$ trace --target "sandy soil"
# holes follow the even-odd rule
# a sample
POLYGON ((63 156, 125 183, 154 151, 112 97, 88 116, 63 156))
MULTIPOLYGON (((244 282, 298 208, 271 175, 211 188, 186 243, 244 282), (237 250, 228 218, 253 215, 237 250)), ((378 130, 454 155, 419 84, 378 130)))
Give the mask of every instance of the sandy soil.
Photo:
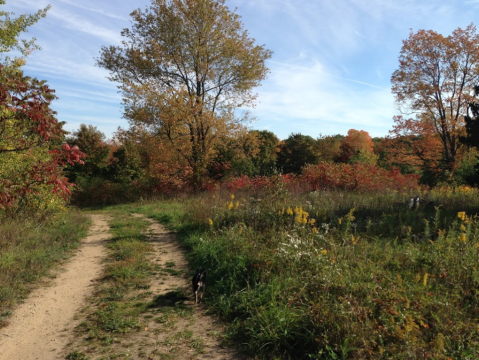
POLYGON ((77 253, 58 273, 56 277, 47 287, 43 287, 33 291, 28 299, 15 310, 8 326, 0 330, 0 360, 28 360, 39 359, 44 360, 65 359, 62 350, 72 335, 71 331, 78 322, 74 317, 83 305, 86 297, 90 294, 93 289, 92 282, 101 275, 102 270, 101 261, 105 255, 103 243, 110 238, 108 222, 108 217, 103 215, 92 215, 92 226, 88 235, 84 240, 77 253))
MULTIPOLYGON (((235 351, 221 346, 221 338, 224 333, 223 325, 205 314, 206 308, 201 304, 195 305, 190 283, 192 274, 188 270, 187 263, 181 248, 175 240, 175 235, 169 232, 161 225, 149 219, 150 224, 147 235, 155 250, 148 255, 149 259, 158 265, 159 272, 156 276, 152 276, 149 290, 154 307, 145 324, 144 331, 128 334, 126 341, 116 345, 113 352, 120 352, 130 359, 176 359, 180 360, 197 359, 223 360, 246 359, 235 351)), ((62 359, 75 348, 80 349, 84 348, 83 339, 74 336, 73 330, 82 320, 85 314, 79 311, 86 306, 88 297, 92 295, 94 282, 102 275, 102 260, 106 254, 104 243, 110 238, 108 222, 109 217, 104 215, 92 215, 92 226, 76 255, 68 261, 55 278, 45 287, 35 290, 25 302, 16 309, 8 326, 0 330, 0 360, 51 360, 62 359)), ((92 360, 104 358, 105 354, 98 354, 87 352, 92 360)))

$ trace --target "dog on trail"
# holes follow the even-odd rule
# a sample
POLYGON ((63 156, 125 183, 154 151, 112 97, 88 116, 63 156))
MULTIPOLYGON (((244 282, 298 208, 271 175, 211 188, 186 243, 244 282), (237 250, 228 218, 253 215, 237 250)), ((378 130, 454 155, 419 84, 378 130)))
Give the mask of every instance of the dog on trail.
POLYGON ((206 269, 201 268, 203 269, 198 269, 192 279, 192 284, 193 294, 195 298, 195 304, 199 304, 201 300, 205 291, 206 285, 206 269))

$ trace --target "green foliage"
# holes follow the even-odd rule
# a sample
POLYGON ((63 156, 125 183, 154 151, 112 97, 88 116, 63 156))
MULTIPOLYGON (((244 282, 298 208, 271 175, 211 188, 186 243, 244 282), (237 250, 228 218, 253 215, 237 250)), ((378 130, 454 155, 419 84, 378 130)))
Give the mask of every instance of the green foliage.
POLYGON ((477 270, 477 249, 479 242, 478 191, 467 187, 457 188, 441 188, 420 196, 428 199, 429 204, 423 202, 418 209, 407 209, 407 200, 411 195, 398 193, 360 194, 340 192, 317 192, 309 194, 284 196, 271 193, 239 193, 233 194, 217 193, 189 199, 180 204, 142 207, 138 209, 179 229, 180 240, 190 249, 191 267, 207 267, 210 280, 206 300, 213 310, 231 323, 230 334, 252 354, 261 359, 342 358, 366 359, 457 358, 478 356, 479 333, 475 313, 478 309, 479 277, 477 270), (184 215, 178 212, 182 205, 185 209, 184 215))
MULTIPOLYGON (((27 40, 20 40, 19 37, 22 33, 27 32, 29 27, 37 22, 40 18, 44 18, 51 6, 50 5, 45 8, 40 10, 33 14, 28 15, 24 14, 14 18, 12 13, 0 11, 0 53, 6 53, 15 50, 19 51, 23 57, 11 59, 7 57, 3 59, 3 64, 17 68, 21 66, 25 63, 25 57, 29 55, 34 50, 39 48, 35 43, 35 39, 27 40)), ((5 5, 7 0, 0 0, 0 6, 5 5)))
POLYGON ((256 97, 252 90, 265 78, 268 72, 264 62, 272 56, 270 51, 259 45, 255 45, 254 41, 244 29, 239 17, 225 5, 225 0, 154 0, 146 10, 138 9, 132 12, 132 28, 122 30, 123 46, 103 47, 98 65, 110 70, 110 79, 119 83, 124 96, 125 116, 133 126, 145 127, 152 135, 166 142, 171 150, 179 157, 182 164, 191 168, 191 180, 197 189, 202 186, 219 140, 235 134, 246 118, 236 116, 235 110, 239 107, 253 104, 256 97))
POLYGON ((89 178, 102 175, 108 163, 110 151, 110 147, 105 142, 105 135, 92 125, 81 124, 79 130, 72 133, 72 135, 67 138, 67 143, 71 146, 77 146, 88 156, 83 160, 84 164, 76 164, 69 167, 68 172, 69 178, 73 183, 78 175, 82 175, 81 176, 89 178))
POLYGON ((17 220, 13 219, 5 220, 0 224, 0 271, 1 275, 0 280, 0 327, 4 325, 2 315, 27 296, 39 279, 47 274, 52 267, 60 261, 69 256, 70 252, 77 247, 80 241, 86 234, 89 222, 85 215, 71 211, 71 212, 58 214, 47 221, 17 220))
POLYGON ((258 131, 260 130, 253 130, 249 132, 257 136, 259 143, 259 152, 252 160, 255 167, 255 173, 252 175, 266 176, 270 176, 276 173, 277 169, 276 165, 279 148, 280 140, 276 137, 274 133, 266 130, 258 131))
POLYGON ((315 140, 311 137, 299 133, 295 134, 291 134, 287 139, 282 142, 277 160, 277 167, 284 173, 294 173, 299 174, 302 168, 307 164, 316 164, 318 160, 314 150, 315 140))

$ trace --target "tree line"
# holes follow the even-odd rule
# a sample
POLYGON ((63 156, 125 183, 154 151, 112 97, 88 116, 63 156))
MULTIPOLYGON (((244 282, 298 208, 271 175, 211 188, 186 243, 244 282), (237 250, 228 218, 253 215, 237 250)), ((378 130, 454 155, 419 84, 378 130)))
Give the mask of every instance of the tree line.
POLYGON ((26 77, 21 69, 29 53, 37 48, 34 41, 19 41, 19 35, 47 14, 48 8, 15 18, 7 12, 0 12, 4 31, 0 33, 0 53, 18 50, 21 56, 11 59, 5 56, 0 66, 0 210, 12 214, 24 209, 41 212, 55 204, 61 208, 74 188, 78 201, 96 188, 100 196, 114 193, 118 201, 153 190, 160 193, 205 190, 226 179, 239 176, 270 176, 280 174, 300 174, 307 164, 360 164, 418 176, 422 184, 433 186, 440 184, 478 184, 477 139, 477 100, 475 91, 479 83, 479 38, 475 25, 456 29, 448 37, 431 30, 411 31, 399 54, 399 67, 391 76, 392 90, 399 110, 388 136, 372 139, 366 131, 351 129, 347 135, 309 136, 296 133, 281 141, 272 132, 248 129, 249 114, 243 107, 254 105, 257 95, 253 90, 268 76, 267 62, 273 54, 265 45, 258 45, 244 28, 239 15, 227 7, 226 0, 152 0, 150 7, 133 11, 131 27, 122 30, 123 43, 118 46, 103 46, 96 61, 98 66, 110 70, 109 80, 116 82, 123 97, 124 116, 129 122, 128 129, 119 129, 112 140, 106 141, 103 134, 91 125, 83 125, 68 137, 50 104, 57 97, 45 81, 26 77))

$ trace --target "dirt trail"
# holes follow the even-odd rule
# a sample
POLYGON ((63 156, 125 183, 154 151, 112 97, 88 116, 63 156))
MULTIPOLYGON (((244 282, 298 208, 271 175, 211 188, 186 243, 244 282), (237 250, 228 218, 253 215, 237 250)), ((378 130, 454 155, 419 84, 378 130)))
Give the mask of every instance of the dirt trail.
POLYGON ((40 288, 32 292, 29 298, 16 309, 10 321, 10 325, 0 330, 0 360, 47 360, 64 359, 63 350, 72 335, 71 331, 78 322, 74 318, 84 304, 85 298, 93 291, 92 281, 100 276, 102 271, 101 261, 105 255, 103 243, 110 238, 108 222, 108 217, 104 215, 92 215, 92 226, 88 235, 84 240, 77 253, 64 267, 48 287, 40 288))
MULTIPOLYGON (((175 234, 166 230, 163 225, 157 223, 150 219, 146 219, 151 223, 148 229, 149 240, 156 250, 150 255, 150 259, 156 262, 159 266, 160 271, 156 279, 152 281, 150 289, 155 295, 154 300, 154 310, 159 317, 152 318, 147 325, 148 330, 132 335, 129 340, 130 344, 136 344, 137 350, 130 348, 131 359, 137 359, 144 358, 145 354, 149 359, 177 359, 181 360, 194 359, 224 360, 245 359, 232 349, 221 347, 221 337, 225 333, 222 325, 211 317, 205 314, 206 308, 201 304, 195 305, 191 287, 191 278, 183 251, 175 239, 175 234)), ((144 217, 135 213, 135 216, 144 217)))

